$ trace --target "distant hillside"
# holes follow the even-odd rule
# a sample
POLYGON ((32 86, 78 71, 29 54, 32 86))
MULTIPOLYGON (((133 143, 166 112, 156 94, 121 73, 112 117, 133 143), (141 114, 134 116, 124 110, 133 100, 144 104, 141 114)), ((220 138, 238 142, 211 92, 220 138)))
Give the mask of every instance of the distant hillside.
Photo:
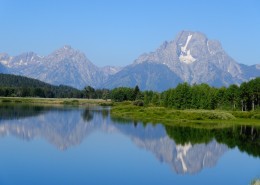
POLYGON ((180 78, 165 65, 153 63, 145 62, 143 63, 132 65, 130 65, 126 67, 114 75, 110 76, 107 81, 103 86, 103 87, 111 89, 122 86, 127 87, 135 87, 137 84, 141 90, 147 90, 164 91, 168 89, 176 86, 176 84, 183 82, 180 78))
POLYGON ((82 96, 82 92, 80 90, 67 86, 62 85, 58 86, 51 85, 42 81, 22 76, 8 74, 4 74, 0 73, 0 96, 30 96, 47 97, 51 98, 56 97, 80 97, 82 96))
POLYGON ((6 73, 7 71, 4 65, 0 63, 0 73, 6 73))
POLYGON ((5 74, 0 74, 0 87, 32 87, 36 88, 41 87, 41 88, 48 87, 56 87, 54 86, 49 84, 35 79, 22 76, 17 75, 5 74))

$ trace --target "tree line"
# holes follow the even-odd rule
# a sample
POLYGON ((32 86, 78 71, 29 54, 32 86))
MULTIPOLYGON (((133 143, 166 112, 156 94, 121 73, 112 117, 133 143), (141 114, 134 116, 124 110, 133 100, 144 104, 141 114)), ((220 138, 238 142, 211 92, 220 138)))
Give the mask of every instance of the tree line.
POLYGON ((101 99, 111 99, 116 102, 129 101, 133 101, 135 105, 143 106, 147 106, 151 105, 168 107, 178 109, 208 109, 210 110, 217 109, 236 110, 247 111, 259 109, 260 101, 260 77, 251 80, 247 82, 243 82, 240 86, 234 84, 227 87, 219 87, 221 88, 212 87, 207 84, 199 84, 189 85, 187 82, 178 84, 176 88, 172 88, 160 93, 153 91, 140 91, 139 87, 135 86, 134 88, 126 87, 119 87, 111 90, 105 89, 95 89, 90 86, 86 86, 82 91, 71 87, 62 85, 56 86, 33 79, 25 77, 13 75, 0 74, 0 96, 4 96, 8 97, 12 96, 21 97, 32 97, 55 98, 78 98, 101 99))
POLYGON ((9 74, 1 74, 0 72, 0 96, 7 97, 31 97, 54 98, 77 98, 100 99, 110 99, 110 91, 107 89, 95 89, 90 86, 86 86, 83 90, 81 90, 71 87, 63 85, 56 86, 34 79, 22 76, 15 75, 9 74))
POLYGON ((83 93, 77 89, 67 86, 61 85, 59 86, 51 85, 47 83, 34 79, 26 77, 14 75, 6 74, 0 74, 0 96, 9 97, 33 97, 54 98, 73 98, 71 97, 78 98, 83 97, 83 93))
POLYGON ((148 105, 168 107, 178 109, 207 109, 211 110, 218 109, 235 110, 248 111, 258 109, 260 108, 260 76, 248 82, 244 82, 239 86, 234 84, 227 87, 219 87, 221 88, 212 87, 207 84, 199 84, 189 85, 187 82, 179 84, 176 88, 172 88, 160 93, 152 91, 148 91, 140 92, 138 86, 134 88, 128 88, 124 87, 116 88, 111 91, 111 96, 112 100, 117 101, 124 101, 128 100, 133 101, 137 101, 137 104, 140 105, 148 106, 148 105))
POLYGON ((87 87, 83 90, 79 90, 75 88, 63 85, 56 86, 34 79, 22 76, 7 74, 0 74, 0 96, 7 97, 31 97, 54 98, 103 98, 101 97, 108 98, 108 97, 102 95, 104 94, 108 94, 108 90, 94 90, 93 88, 89 86, 87 87))

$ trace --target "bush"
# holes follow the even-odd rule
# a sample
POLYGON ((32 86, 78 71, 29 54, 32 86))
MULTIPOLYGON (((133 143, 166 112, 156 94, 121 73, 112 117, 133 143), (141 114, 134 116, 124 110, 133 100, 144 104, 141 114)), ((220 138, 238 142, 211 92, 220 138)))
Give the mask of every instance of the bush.
POLYGON ((113 106, 113 102, 103 102, 98 104, 101 106, 113 106))
POLYGON ((260 114, 254 114, 256 115, 252 116, 253 119, 260 119, 260 114))
POLYGON ((252 112, 247 112, 243 111, 245 112, 238 111, 235 111, 231 112, 232 115, 238 118, 242 118, 249 119, 253 117, 254 115, 254 113, 252 112))
POLYGON ((68 105, 78 105, 79 103, 79 101, 78 100, 66 101, 67 100, 63 101, 63 104, 68 105))
POLYGON ((141 100, 137 100, 133 102, 133 105, 138 106, 144 106, 144 102, 141 100))

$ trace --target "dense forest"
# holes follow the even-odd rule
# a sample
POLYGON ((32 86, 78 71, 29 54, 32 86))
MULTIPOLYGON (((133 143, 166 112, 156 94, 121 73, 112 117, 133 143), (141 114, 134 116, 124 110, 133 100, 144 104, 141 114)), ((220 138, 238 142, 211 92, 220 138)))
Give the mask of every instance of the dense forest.
POLYGON ((146 105, 161 106, 168 107, 178 109, 208 109, 212 110, 216 109, 235 110, 247 111, 251 110, 260 109, 260 77, 257 78, 252 80, 248 82, 243 82, 240 86, 236 85, 231 85, 228 87, 223 87, 219 88, 211 87, 206 84, 198 84, 190 85, 186 83, 179 84, 176 88, 169 89, 161 93, 149 91, 140 92, 138 86, 134 88, 130 88, 122 87, 116 88, 111 91, 111 96, 112 100, 120 102, 128 100, 135 101, 134 104, 148 106, 146 105))
POLYGON ((84 90, 80 90, 67 86, 61 85, 59 86, 51 85, 47 83, 34 79, 26 77, 14 75, 6 74, 0 74, 0 96, 9 97, 31 97, 54 98, 108 98, 108 90, 96 90, 89 86, 87 86, 84 90))
POLYGON ((56 98, 79 98, 102 99, 111 99, 116 102, 131 101, 136 105, 143 106, 153 105, 154 106, 161 106, 179 109, 208 109, 212 110, 216 109, 235 110, 247 111, 251 110, 260 109, 260 77, 254 79, 247 82, 243 82, 240 86, 236 85, 231 85, 228 87, 222 87, 220 88, 212 87, 206 84, 198 84, 190 85, 187 83, 181 83, 175 88, 169 89, 161 93, 152 91, 141 91, 137 85, 135 88, 123 87, 115 88, 111 90, 105 89, 95 89, 90 86, 85 87, 82 91, 71 87, 60 85, 61 86, 56 86, 45 83, 38 80, 20 76, 4 74, 0 74, 0 96, 13 97, 33 97, 56 98))

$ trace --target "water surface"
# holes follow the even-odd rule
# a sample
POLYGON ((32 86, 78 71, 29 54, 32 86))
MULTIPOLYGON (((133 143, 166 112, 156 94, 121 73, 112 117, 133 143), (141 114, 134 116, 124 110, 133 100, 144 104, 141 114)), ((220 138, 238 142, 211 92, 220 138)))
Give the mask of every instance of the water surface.
POLYGON ((189 127, 169 126, 138 123, 124 120, 112 119, 107 108, 95 107, 76 108, 70 107, 46 107, 22 105, 10 105, 6 104, 0 106, 0 146, 1 150, 0 157, 0 185, 19 184, 113 184, 183 184, 248 184, 254 179, 260 177, 260 129, 255 127, 243 126, 220 129, 198 129, 189 127))

